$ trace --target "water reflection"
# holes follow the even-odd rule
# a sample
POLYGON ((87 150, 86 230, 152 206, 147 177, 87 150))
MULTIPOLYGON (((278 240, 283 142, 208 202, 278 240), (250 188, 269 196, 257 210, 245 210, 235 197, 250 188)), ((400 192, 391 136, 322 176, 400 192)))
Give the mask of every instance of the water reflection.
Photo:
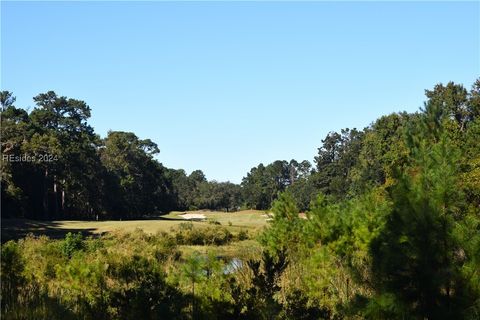
POLYGON ((237 258, 233 258, 224 266, 223 271, 224 274, 229 274, 233 273, 237 271, 243 267, 243 262, 241 259, 237 258))

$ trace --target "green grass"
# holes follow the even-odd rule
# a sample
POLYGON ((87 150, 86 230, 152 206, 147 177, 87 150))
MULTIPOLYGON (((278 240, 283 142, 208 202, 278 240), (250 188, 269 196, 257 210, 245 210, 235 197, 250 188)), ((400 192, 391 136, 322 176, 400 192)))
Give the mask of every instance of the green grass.
MULTIPOLYGON (((37 235, 43 234, 55 238, 63 237, 68 232, 81 232, 87 235, 92 235, 106 233, 113 231, 123 231, 128 232, 140 229, 147 233, 153 234, 163 231, 167 232, 176 227, 180 224, 187 221, 178 216, 183 212, 172 212, 157 220, 101 221, 37 221, 25 219, 2 219, 2 240, 14 239, 22 237, 29 233, 37 235)), ((263 211, 251 210, 242 211, 231 213, 208 211, 189 211, 185 213, 199 213, 203 214, 207 217, 207 221, 192 221, 194 227, 204 227, 209 225, 209 220, 214 220, 219 222, 223 226, 233 233, 243 230, 248 230, 251 235, 262 229, 267 223, 263 211)))
MULTIPOLYGON (((262 227, 266 225, 266 217, 264 216, 265 212, 256 210, 246 210, 230 213, 210 211, 202 210, 197 211, 188 211, 185 213, 193 213, 204 214, 209 221, 213 220, 218 222, 224 226, 229 227, 230 231, 237 231, 240 229, 257 229, 262 227)), ((186 212, 182 212, 175 211, 161 217, 168 219, 179 219, 181 214, 186 212)))

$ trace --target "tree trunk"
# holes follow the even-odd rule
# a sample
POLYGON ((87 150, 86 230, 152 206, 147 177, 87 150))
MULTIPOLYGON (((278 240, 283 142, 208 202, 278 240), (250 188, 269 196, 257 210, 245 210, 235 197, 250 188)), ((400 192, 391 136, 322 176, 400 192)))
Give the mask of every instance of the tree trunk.
POLYGON ((54 217, 57 218, 58 218, 58 187, 56 179, 56 176, 53 177, 54 181, 53 183, 54 201, 54 208, 53 206, 54 213, 54 217))
POLYGON ((48 168, 45 169, 44 180, 44 187, 43 204, 43 218, 47 218, 48 216, 48 168))
MULTIPOLYGON (((62 187, 61 200, 61 208, 62 212, 64 212, 65 202, 65 191, 64 187, 62 187)), ((63 180, 63 186, 65 186, 65 180, 63 180)))

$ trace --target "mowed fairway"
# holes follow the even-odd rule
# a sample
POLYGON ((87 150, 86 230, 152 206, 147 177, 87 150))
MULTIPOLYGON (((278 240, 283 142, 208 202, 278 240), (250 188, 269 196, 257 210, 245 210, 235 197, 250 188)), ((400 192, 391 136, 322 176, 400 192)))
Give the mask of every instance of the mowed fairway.
POLYGON ((163 231, 167 232, 181 224, 187 222, 181 215, 184 213, 193 214, 201 214, 206 217, 206 221, 192 221, 194 227, 205 227, 210 225, 209 221, 216 221, 234 233, 242 230, 257 231, 267 224, 265 212, 254 210, 247 210, 231 213, 207 211, 172 212, 157 219, 117 221, 116 220, 102 221, 39 221, 24 219, 2 219, 2 240, 15 239, 21 238, 29 233, 36 235, 40 235, 44 234, 53 238, 59 238, 64 236, 68 232, 81 232, 87 235, 96 235, 116 231, 123 231, 128 232, 140 229, 147 233, 153 234, 163 231))
MULTIPOLYGON (((202 210, 200 211, 192 211, 182 212, 174 211, 167 215, 162 216, 162 218, 167 219, 175 219, 176 222, 179 219, 183 219, 181 215, 185 213, 190 214, 197 214, 204 215, 207 221, 218 221, 221 225, 233 228, 232 232, 240 228, 254 229, 265 226, 267 217, 264 211, 252 210, 246 210, 230 213, 223 212, 207 211, 202 210)), ((203 225, 206 223, 202 222, 201 224, 203 225)))

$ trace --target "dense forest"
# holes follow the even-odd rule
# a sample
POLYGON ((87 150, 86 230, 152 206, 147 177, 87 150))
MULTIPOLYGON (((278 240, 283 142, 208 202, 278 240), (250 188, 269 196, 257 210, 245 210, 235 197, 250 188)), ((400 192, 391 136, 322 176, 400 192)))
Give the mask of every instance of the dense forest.
MULTIPOLYGON (((363 130, 345 128, 338 132, 331 132, 323 139, 313 166, 309 161, 279 160, 267 165, 260 164, 247 173, 240 185, 227 182, 208 181, 200 169, 188 175, 185 171, 166 168, 153 157, 161 151, 151 139, 141 139, 133 133, 112 131, 104 138, 99 137, 88 123, 90 108, 85 102, 60 96, 51 91, 34 97, 37 107, 29 113, 15 106, 15 98, 11 92, 5 91, 0 94, 1 107, 2 167, 2 212, 5 217, 24 217, 38 219, 52 219, 73 218, 82 219, 133 218, 176 210, 198 209, 235 210, 240 208, 269 209, 279 193, 288 190, 300 210, 306 211, 319 192, 337 200, 355 197, 375 186, 388 185, 394 181, 394 170, 400 170, 408 164, 409 150, 404 138, 406 130, 427 115, 427 109, 417 113, 396 113, 381 117, 363 130)), ((441 105, 436 117, 450 119, 448 130, 451 139, 463 149, 475 147, 463 144, 475 140, 475 122, 478 112, 479 81, 477 81, 469 93, 462 85, 450 83, 445 86, 440 84, 425 93, 428 99, 426 106, 441 105)), ((467 169, 473 164, 465 164, 467 169)))
POLYGON ((52 219, 73 218, 80 219, 131 218, 157 214, 176 209, 180 210, 196 208, 223 209, 236 209, 241 203, 239 186, 228 182, 207 181, 202 171, 197 170, 188 175, 184 171, 166 168, 153 157, 160 152, 158 146, 149 139, 141 139, 131 132, 110 131, 106 138, 100 138, 88 123, 90 108, 85 102, 60 96, 51 91, 33 98, 37 106, 31 113, 15 106, 15 97, 7 90, 1 93, 2 177, 2 212, 5 217, 23 217, 37 219, 52 219))
MULTIPOLYGON (((2 310, 11 319, 32 318, 131 319, 135 318, 190 319, 480 319, 480 82, 479 78, 469 90, 459 83, 438 84, 426 93, 425 105, 416 113, 395 113, 381 117, 362 130, 348 128, 328 134, 322 141, 314 161, 279 160, 267 165, 260 164, 249 171, 239 185, 228 182, 208 181, 200 169, 187 175, 185 171, 166 168, 154 157, 160 150, 153 141, 137 137, 134 133, 113 131, 103 138, 96 135, 88 122, 91 110, 85 102, 60 96, 51 91, 34 97, 36 108, 29 112, 15 106, 14 94, 5 91, 1 93, 2 177, 2 217, 22 217, 34 219, 124 219, 155 215, 173 210, 202 209, 233 211, 245 208, 267 210, 273 214, 269 225, 255 239, 261 244, 261 254, 242 258, 245 262, 238 272, 226 272, 220 261, 210 256, 180 255, 177 248, 179 244, 190 244, 191 226, 185 225, 174 234, 147 235, 141 232, 125 235, 106 235, 96 239, 70 234, 62 241, 31 237, 2 245, 2 310), (32 307, 23 313, 17 309, 20 305, 32 307)), ((207 232, 221 234, 226 243, 234 238, 219 226, 212 226, 207 232)), ((200 233, 199 238, 211 237, 200 233)))
MULTIPOLYGON (((394 169, 402 169, 408 162, 409 151, 404 138, 406 129, 427 115, 426 109, 419 113, 397 113, 382 117, 363 130, 349 129, 329 133, 324 139, 312 166, 309 161, 279 160, 267 165, 260 164, 248 173, 240 185, 227 182, 208 181, 201 170, 194 171, 188 176, 185 171, 166 168, 153 157, 161 151, 151 139, 141 139, 133 133, 112 131, 104 138, 99 137, 88 123, 90 108, 85 102, 60 96, 51 91, 33 98, 37 106, 31 113, 15 106, 15 98, 11 92, 5 91, 1 93, 2 178, 2 211, 4 216, 43 219, 77 218, 81 219, 131 218, 171 211, 201 208, 229 211, 241 208, 269 209, 279 193, 288 189, 300 210, 307 210, 311 201, 320 193, 341 200, 358 196, 371 187, 391 184, 394 178, 394 169)), ((474 146, 462 145, 466 138, 475 141, 474 123, 478 113, 479 85, 478 80, 469 93, 462 85, 451 83, 426 91, 427 105, 441 105, 436 117, 451 119, 448 127, 450 138, 464 149, 474 146)))

